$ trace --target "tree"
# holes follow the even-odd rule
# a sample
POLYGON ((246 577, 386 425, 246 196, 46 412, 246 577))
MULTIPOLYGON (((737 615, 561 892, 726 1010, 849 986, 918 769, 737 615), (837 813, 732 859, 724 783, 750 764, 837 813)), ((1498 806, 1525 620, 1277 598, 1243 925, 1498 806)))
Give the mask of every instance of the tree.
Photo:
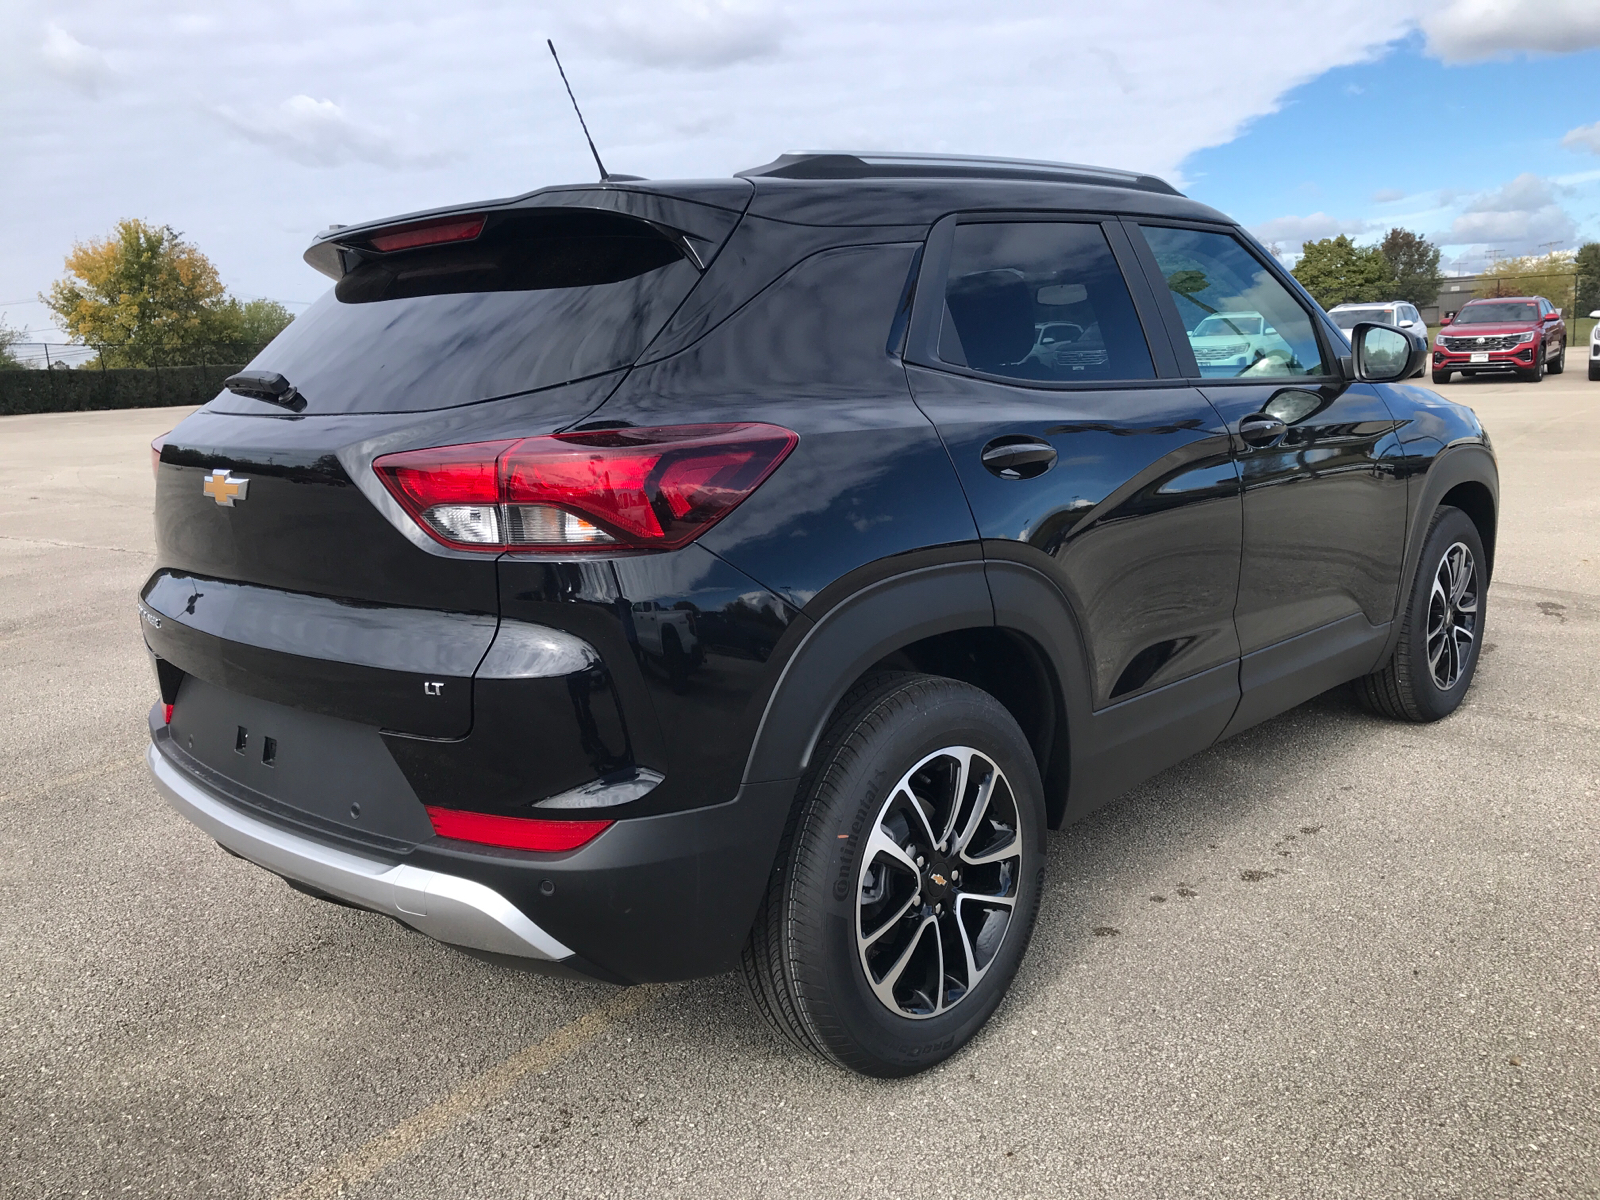
POLYGON ((1301 258, 1292 272, 1324 308, 1347 302, 1381 301, 1392 297, 1395 279, 1388 260, 1379 247, 1357 247, 1346 234, 1334 238, 1305 243, 1301 258))
POLYGON ((234 304, 237 314, 236 340, 243 343, 252 356, 272 340, 293 321, 294 317, 281 302, 268 299, 253 299, 240 304, 234 304))
POLYGON ((1589 242, 1580 247, 1575 257, 1576 278, 1575 316, 1584 316, 1600 308, 1600 242, 1589 242))
MULTIPOLYGON (((99 347, 105 366, 151 366, 213 358, 241 333, 241 306, 228 298, 213 263, 169 226, 155 226, 135 218, 118 222, 110 237, 76 244, 65 260, 67 277, 57 281, 41 298, 75 340, 99 347)), ((226 347, 226 351, 238 355, 238 347, 226 347)))
POLYGON ((0 369, 20 369, 25 365, 15 357, 12 347, 20 340, 21 331, 12 329, 0 318, 0 369))
POLYGON ((1437 304, 1441 279, 1439 268, 1441 253, 1439 248, 1420 236, 1408 230, 1396 226, 1387 233, 1378 248, 1388 264, 1394 283, 1391 295, 1381 298, 1405 300, 1421 308, 1437 304))
POLYGON ((1476 298, 1493 298, 1505 296, 1543 295, 1562 307, 1572 295, 1575 253, 1569 250, 1534 256, 1527 256, 1495 261, 1476 290, 1476 298))

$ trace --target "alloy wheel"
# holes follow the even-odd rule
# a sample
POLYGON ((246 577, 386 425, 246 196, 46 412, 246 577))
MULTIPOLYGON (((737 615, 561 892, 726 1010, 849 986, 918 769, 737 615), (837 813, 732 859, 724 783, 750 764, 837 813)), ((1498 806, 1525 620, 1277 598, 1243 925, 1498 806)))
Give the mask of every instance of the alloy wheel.
POLYGON ((1470 657, 1477 629, 1478 607, 1478 588, 1475 561, 1471 551, 1464 543, 1457 541, 1446 550, 1435 572, 1429 602, 1427 624, 1427 653, 1430 672, 1437 687, 1444 692, 1456 686, 1470 657))
POLYGON ((858 878, 856 916, 858 953, 872 992, 895 1015, 924 1020, 948 1011, 972 993, 992 965, 1013 919, 1024 847, 1017 805, 1007 778, 992 758, 968 746, 951 746, 925 756, 901 777, 880 809, 872 827, 858 878))

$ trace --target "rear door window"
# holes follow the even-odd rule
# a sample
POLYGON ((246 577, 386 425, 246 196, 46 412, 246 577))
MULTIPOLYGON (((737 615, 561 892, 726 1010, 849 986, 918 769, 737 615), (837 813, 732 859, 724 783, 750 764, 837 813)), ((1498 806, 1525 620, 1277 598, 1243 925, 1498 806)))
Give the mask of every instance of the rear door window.
MULTIPOLYGON (((1202 378, 1258 378, 1330 375, 1309 311, 1281 282, 1234 237, 1222 232, 1144 225, 1142 231, 1170 293, 1202 378)), ((1375 316, 1363 313, 1358 319, 1371 321, 1375 316)))
POLYGON ((361 251, 362 260, 251 363, 253 369, 281 373, 307 398, 307 413, 412 411, 442 408, 549 387, 624 367, 635 360, 700 277, 675 240, 645 220, 598 210, 540 208, 492 213, 474 240, 386 253, 361 251))
POLYGON ((1130 294, 1101 227, 1094 223, 1018 221, 962 224, 956 227, 946 288, 945 309, 937 356, 946 363, 1001 377, 1055 383, 1153 379, 1151 355, 1130 294))

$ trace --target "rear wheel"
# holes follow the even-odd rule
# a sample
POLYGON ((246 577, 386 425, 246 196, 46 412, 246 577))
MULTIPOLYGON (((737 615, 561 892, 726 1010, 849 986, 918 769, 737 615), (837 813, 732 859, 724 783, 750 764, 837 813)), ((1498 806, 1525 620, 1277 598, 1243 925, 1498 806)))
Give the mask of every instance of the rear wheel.
POLYGON ((1448 370, 1432 370, 1432 382, 1436 385, 1445 385, 1449 383, 1452 376, 1452 372, 1448 370))
POLYGON ((1548 370, 1549 374, 1560 374, 1564 372, 1565 364, 1566 343, 1564 339, 1560 344, 1557 355, 1549 361, 1548 370))
POLYGON ((1446 506, 1439 509, 1428 534, 1402 622, 1400 638, 1389 662, 1380 670, 1355 682, 1356 692, 1368 709, 1395 719, 1426 723, 1448 715, 1461 703, 1474 675, 1483 633, 1486 583, 1484 550, 1476 526, 1461 510, 1446 506))
POLYGON ((848 695, 825 733, 743 956, 743 973, 756 1004, 774 1027, 795 1044, 840 1066, 878 1077, 903 1076, 925 1069, 956 1052, 981 1028, 1003 998, 1026 949, 1037 914, 1042 884, 1045 826, 1042 787, 1031 749, 1014 719, 992 696, 963 682, 907 673, 871 677, 848 695))

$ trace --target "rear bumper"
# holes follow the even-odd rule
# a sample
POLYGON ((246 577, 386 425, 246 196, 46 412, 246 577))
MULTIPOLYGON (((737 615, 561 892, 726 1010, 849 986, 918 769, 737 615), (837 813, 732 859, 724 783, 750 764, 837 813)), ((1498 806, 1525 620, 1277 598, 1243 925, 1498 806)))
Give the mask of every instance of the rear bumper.
POLYGON ((474 950, 548 962, 561 962, 572 957, 574 952, 537 925, 500 893, 474 880, 406 864, 392 864, 356 855, 271 825, 237 809, 168 760, 153 742, 145 755, 158 789, 174 808, 228 850, 276 874, 362 908, 388 915, 440 941, 474 950))
POLYGON ((147 761, 159 790, 174 808, 228 850, 305 889, 389 916, 441 942, 522 966, 620 983, 660 982, 716 974, 735 969, 774 862, 796 786, 793 779, 744 784, 731 801, 679 812, 623 819, 579 850, 563 853, 525 852, 436 837, 366 853, 339 844, 336 830, 324 839, 316 829, 229 796, 185 768, 181 751, 165 752, 172 739, 153 721, 147 761))

